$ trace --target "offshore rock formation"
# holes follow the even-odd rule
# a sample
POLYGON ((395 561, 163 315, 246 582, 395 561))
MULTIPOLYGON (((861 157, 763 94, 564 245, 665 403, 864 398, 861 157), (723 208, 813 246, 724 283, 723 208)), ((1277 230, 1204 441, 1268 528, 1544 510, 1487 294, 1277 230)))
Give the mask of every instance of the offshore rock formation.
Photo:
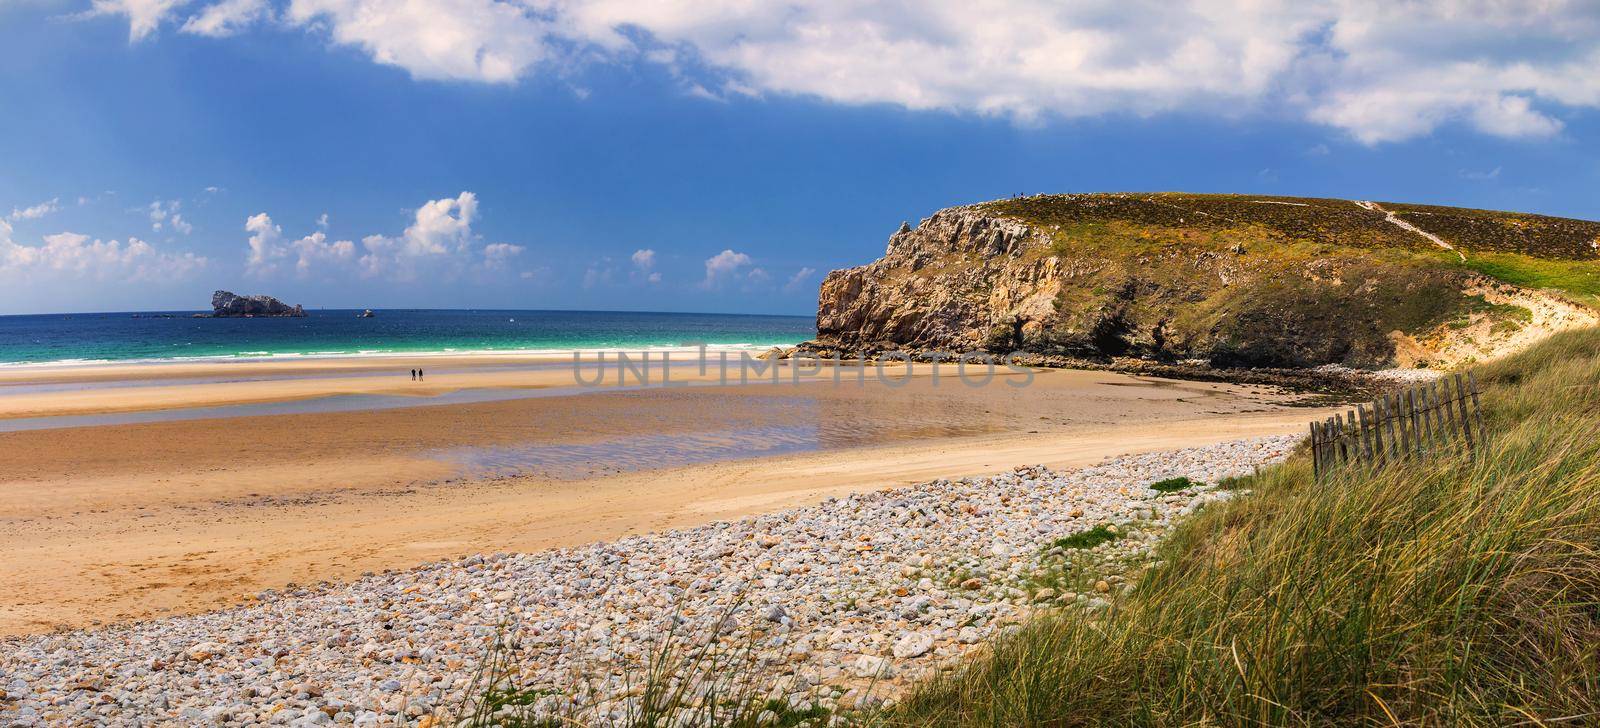
POLYGON ((1163 362, 1196 361, 1223 367, 1445 366, 1494 356, 1530 343, 1555 330, 1597 322, 1584 291, 1546 291, 1513 285, 1535 271, 1600 272, 1600 223, 1522 214, 1347 200, 1165 193, 1056 195, 1013 199, 941 210, 914 227, 905 224, 891 237, 884 257, 865 266, 831 272, 820 286, 817 339, 804 347, 811 352, 874 356, 889 351, 1024 351, 1047 357, 1105 361, 1124 356, 1163 362))
POLYGON ((307 315, 300 305, 290 306, 273 297, 264 295, 248 296, 240 296, 229 291, 217 290, 212 297, 213 317, 303 317, 307 315))

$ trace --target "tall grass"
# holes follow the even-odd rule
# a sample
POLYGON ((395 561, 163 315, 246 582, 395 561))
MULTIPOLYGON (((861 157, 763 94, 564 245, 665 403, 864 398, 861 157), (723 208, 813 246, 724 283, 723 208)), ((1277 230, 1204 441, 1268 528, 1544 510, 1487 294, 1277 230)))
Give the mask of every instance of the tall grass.
POLYGON ((995 645, 992 653, 916 690, 881 720, 892 725, 1600 725, 1600 330, 1563 333, 1519 355, 1479 369, 1490 439, 1473 459, 1457 451, 1383 470, 1349 469, 1315 486, 1304 456, 1242 482, 1256 494, 1210 508, 1180 527, 1161 547, 1163 562, 1105 614, 1047 617, 995 645))

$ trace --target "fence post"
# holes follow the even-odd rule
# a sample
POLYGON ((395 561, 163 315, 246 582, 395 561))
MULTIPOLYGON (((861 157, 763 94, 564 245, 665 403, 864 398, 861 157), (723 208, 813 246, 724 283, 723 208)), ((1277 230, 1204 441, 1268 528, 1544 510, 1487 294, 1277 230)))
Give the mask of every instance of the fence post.
POLYGON ((1455 401, 1458 405, 1461 429, 1470 455, 1475 457, 1476 446, 1472 430, 1470 418, 1467 408, 1467 392, 1461 375, 1457 373, 1454 377, 1456 388, 1456 396, 1455 401))
POLYGON ((1432 394, 1435 382, 1427 382, 1422 385, 1420 393, 1422 401, 1424 425, 1427 440, 1425 446, 1426 451, 1430 454, 1436 441, 1435 427, 1434 423, 1436 406, 1432 394))
POLYGON ((1422 451, 1422 441, 1421 412, 1418 405, 1417 389, 1407 389, 1403 396, 1406 402, 1407 415, 1411 429, 1413 454, 1420 458, 1422 451))
POLYGON ((1321 471, 1321 442, 1318 423, 1313 420, 1310 424, 1310 435, 1313 460, 1313 466, 1314 482, 1320 483, 1322 478, 1321 471))
POLYGON ((1360 462, 1360 451, 1359 430, 1356 423, 1356 416, 1354 410, 1348 410, 1345 414, 1344 430, 1347 436, 1347 445, 1345 449, 1345 459, 1347 464, 1352 458, 1353 451, 1355 461, 1360 462), (1350 437, 1356 437, 1355 442, 1349 442, 1350 437))
POLYGON ((1395 392, 1395 417, 1400 423, 1400 456, 1407 459, 1411 459, 1411 440, 1413 440, 1413 427, 1411 427, 1411 410, 1405 406, 1405 392, 1395 392))
POLYGON ((1488 439, 1481 412, 1481 404, 1479 398, 1479 388, 1473 372, 1469 371, 1467 375, 1470 388, 1475 420, 1479 435, 1479 439, 1486 447, 1488 439))
POLYGON ((1374 462, 1374 449, 1372 443, 1372 434, 1369 429, 1369 418, 1366 405, 1359 405, 1358 409, 1360 425, 1360 443, 1363 455, 1363 462, 1367 464, 1374 462))
POLYGON ((1349 437, 1350 431, 1346 421, 1345 414, 1341 413, 1336 413, 1333 418, 1337 424, 1339 433, 1339 451, 1341 464, 1348 465, 1350 458, 1349 437))
POLYGON ((1401 454, 1401 448, 1399 422, 1398 414, 1395 410, 1395 403, 1391 395, 1386 395, 1381 398, 1384 402, 1389 439, 1389 452, 1392 460, 1398 460, 1401 454))

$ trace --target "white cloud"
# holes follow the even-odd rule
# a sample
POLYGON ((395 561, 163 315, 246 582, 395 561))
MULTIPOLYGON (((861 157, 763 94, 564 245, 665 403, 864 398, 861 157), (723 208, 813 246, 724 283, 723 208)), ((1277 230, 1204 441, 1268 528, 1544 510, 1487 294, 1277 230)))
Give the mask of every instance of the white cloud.
POLYGON ((705 261, 705 277, 700 284, 702 288, 709 289, 718 288, 725 280, 740 277, 742 269, 751 265, 753 261, 749 255, 737 252, 730 249, 726 249, 705 261))
POLYGON ((787 292, 794 292, 802 289, 810 278, 816 273, 816 269, 811 267, 802 267, 787 280, 782 289, 787 292))
POLYGON ((258 277, 269 277, 281 269, 280 263, 293 258, 296 276, 306 277, 325 272, 336 272, 338 268, 347 266, 355 259, 355 246, 352 241, 344 240, 330 242, 325 232, 320 230, 290 243, 283 238, 281 227, 275 224, 265 212, 247 218, 245 229, 252 234, 247 243, 246 273, 258 277))
MULTIPOLYGON (((1560 133, 1562 108, 1600 108, 1600 4, 1587 0, 1542 0, 1533 7, 1493 0, 1344 1, 1312 3, 1289 0, 988 0, 865 3, 852 0, 797 0, 763 3, 723 0, 290 0, 282 22, 316 31, 420 79, 507 83, 539 72, 561 75, 580 63, 648 63, 666 67, 688 93, 714 99, 781 93, 849 104, 875 104, 1006 117, 1021 123, 1115 113, 1145 115, 1180 110, 1226 116, 1256 113, 1297 117, 1337 128, 1368 144, 1412 138, 1454 122, 1499 137, 1541 137, 1560 133)), ((125 14, 133 41, 148 35, 183 6, 183 0, 93 0, 92 15, 125 14)), ((249 11, 261 0, 220 0, 184 22, 190 32, 231 32, 255 18, 249 11)))
POLYGON ((300 26, 325 28, 334 42, 359 47, 379 63, 400 67, 416 78, 436 80, 459 79, 495 83, 513 82, 546 55, 547 25, 522 3, 496 0, 290 0, 285 19, 300 26))
POLYGON ((653 249, 638 249, 629 257, 634 269, 630 274, 630 278, 637 280, 641 279, 650 284, 655 284, 661 282, 661 274, 654 270, 657 255, 653 249))
POLYGON ((424 277, 449 278, 471 271, 497 271, 507 268, 511 260, 525 252, 525 247, 504 242, 478 246, 472 227, 479 206, 475 194, 467 190, 456 197, 427 201, 415 211, 412 223, 398 236, 373 234, 362 237, 360 247, 348 240, 330 241, 325 230, 329 216, 325 213, 315 222, 319 230, 290 243, 280 229, 265 212, 248 218, 244 228, 251 234, 247 242, 245 271, 260 278, 280 273, 283 263, 293 258, 297 276, 351 274, 404 282, 424 277))
POLYGON ((461 258, 468 254, 472 240, 471 224, 476 214, 477 204, 476 196, 471 192, 464 191, 457 197, 429 201, 417 209, 413 223, 397 239, 376 234, 364 237, 362 243, 366 252, 360 259, 363 276, 382 277, 400 281, 415 280, 424 268, 434 275, 458 273, 461 258))
POLYGON ((166 253, 137 238, 129 237, 127 241, 91 239, 87 235, 65 232, 43 236, 43 244, 25 245, 13 241, 14 230, 8 222, 0 220, 0 276, 20 276, 35 284, 43 278, 120 281, 168 280, 185 277, 207 266, 207 259, 192 253, 166 253))
POLYGON ((127 17, 129 24, 129 43, 137 42, 149 36, 180 7, 190 0, 92 0, 90 9, 76 16, 82 18, 116 15, 127 17))
POLYGON ((344 265, 354 259, 355 247, 353 241, 345 240, 329 242, 325 232, 317 231, 294 242, 291 246, 297 256, 296 267, 297 276, 309 276, 315 270, 331 265, 344 265))
POLYGON ((282 243, 282 234, 281 227, 274 225, 270 217, 265 213, 259 213, 247 219, 245 229, 252 234, 247 242, 248 250, 246 261, 246 272, 252 275, 263 277, 277 271, 277 261, 288 255, 282 243))
POLYGON ((484 267, 490 270, 497 270, 504 269, 512 259, 522 254, 525 250, 524 246, 505 243, 494 243, 484 247, 483 251, 484 267))
POLYGON ((24 208, 14 208, 7 219, 13 222, 21 220, 33 220, 60 211, 59 198, 52 199, 24 208))
MULTIPOLYGON (((180 28, 186 33, 216 38, 232 36, 258 20, 269 16, 270 8, 265 0, 223 0, 206 7, 199 14, 189 17, 180 28)), ((207 188, 209 192, 216 188, 207 188)))
MULTIPOLYGON (((558 74, 580 61, 638 61, 667 66, 689 92, 718 99, 733 95, 786 94, 852 104, 889 103, 911 109, 956 111, 1008 117, 1023 122, 1114 113, 1150 114, 1183 109, 1229 115, 1257 111, 1287 113, 1345 130, 1367 144, 1424 135, 1444 123, 1460 123, 1499 137, 1541 137, 1561 131, 1560 107, 1600 107, 1600 5, 1582 0, 1543 0, 1537 10, 1491 0, 1307 3, 1282 0, 1093 1, 1064 4, 1049 0, 933 1, 918 4, 812 0, 777 3, 711 0, 290 0, 283 22, 326 31, 333 42, 360 48, 377 62, 403 68, 416 78, 508 83, 542 68, 558 74)), ((271 14, 265 0, 220 0, 186 19, 185 32, 224 36, 271 14)), ((132 41, 145 38, 186 5, 185 0, 93 0, 87 15, 126 15, 132 41)))
POLYGON ((1461 170, 1459 174, 1461 178, 1472 181, 1487 182, 1496 180, 1500 175, 1503 167, 1497 166, 1491 170, 1483 171, 1461 170))
POLYGON ((164 201, 158 200, 148 204, 147 209, 152 231, 161 231, 164 227, 169 226, 174 230, 183 234, 189 234, 192 230, 192 225, 186 222, 178 212, 181 207, 181 200, 164 201))

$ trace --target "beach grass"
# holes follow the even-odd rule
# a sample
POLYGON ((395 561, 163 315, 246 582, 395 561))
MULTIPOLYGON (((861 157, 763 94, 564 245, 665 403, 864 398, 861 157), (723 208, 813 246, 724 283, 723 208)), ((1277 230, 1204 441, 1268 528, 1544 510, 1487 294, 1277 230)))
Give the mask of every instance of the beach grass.
POLYGON ((1199 487, 1203 485, 1188 478, 1179 476, 1181 477, 1168 478, 1152 483, 1148 487, 1156 491, 1166 493, 1175 492, 1187 489, 1199 487))
POLYGON ((897 706, 869 721, 893 726, 1108 725, 1592 725, 1600 720, 1600 416, 1600 330, 1564 332, 1521 354, 1478 368, 1489 435, 1473 458, 1459 448, 1383 470, 1345 469, 1315 485, 1304 456, 1227 485, 1252 494, 1202 511, 1177 528, 1158 550, 1162 561, 1104 613, 1070 611, 1041 617, 951 673, 920 685, 897 706))

